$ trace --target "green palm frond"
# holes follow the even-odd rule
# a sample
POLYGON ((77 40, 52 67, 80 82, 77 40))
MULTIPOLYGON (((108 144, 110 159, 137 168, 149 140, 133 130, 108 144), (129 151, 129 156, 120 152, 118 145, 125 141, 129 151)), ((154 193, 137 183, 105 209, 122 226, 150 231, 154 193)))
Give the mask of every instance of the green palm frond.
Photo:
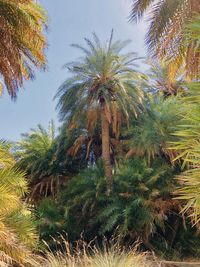
MULTIPOLYGON (((82 51, 82 56, 79 61, 71 62, 65 65, 71 75, 59 88, 55 98, 58 98, 57 108, 59 112, 60 121, 63 121, 63 131, 68 132, 68 136, 76 130, 81 129, 80 134, 74 141, 74 145, 68 148, 68 154, 73 157, 80 153, 82 147, 86 145, 86 159, 97 147, 95 144, 98 138, 102 147, 101 147, 95 156, 100 157, 101 152, 104 159, 102 149, 104 143, 99 133, 102 126, 101 119, 104 114, 107 127, 110 128, 110 133, 114 138, 119 139, 122 126, 128 127, 130 116, 137 116, 141 111, 143 107, 143 101, 144 97, 143 86, 146 81, 146 76, 137 70, 135 63, 138 59, 135 53, 123 53, 123 50, 130 41, 113 41, 113 32, 112 30, 109 40, 103 44, 94 33, 92 40, 85 38, 86 48, 79 45, 72 45, 82 51)), ((112 168, 110 164, 109 170, 112 168)))
POLYGON ((32 198, 36 195, 44 194, 46 197, 50 192, 53 196, 55 194, 58 188, 60 172, 60 169, 58 165, 56 153, 57 147, 57 139, 55 135, 55 126, 52 120, 49 124, 47 131, 40 125, 35 129, 31 129, 31 132, 26 134, 22 134, 22 140, 17 143, 15 147, 15 155, 17 162, 17 167, 25 171, 31 181, 31 185, 32 189, 30 193, 30 197, 32 198))
POLYGON ((168 141, 172 140, 173 138, 171 134, 176 130, 177 121, 181 119, 182 115, 181 115, 184 111, 184 105, 180 97, 169 97, 166 99, 162 94, 153 96, 149 94, 149 95, 146 101, 146 111, 142 113, 136 122, 126 133, 129 139, 128 144, 129 148, 129 152, 127 153, 127 157, 130 157, 134 155, 145 156, 148 160, 149 164, 157 155, 161 156, 165 155, 166 157, 172 158, 173 154, 172 151, 168 150, 168 141))
MULTIPOLYGON (((79 62, 73 62, 65 65, 72 76, 63 83, 59 89, 56 98, 59 98, 57 108, 59 111, 60 119, 63 121, 67 121, 69 126, 76 127, 82 119, 87 120, 87 116, 82 116, 88 113, 92 109, 97 109, 103 98, 108 108, 108 112, 112 113, 111 108, 115 101, 119 110, 123 113, 125 117, 128 116, 127 106, 136 113, 138 112, 138 104, 141 104, 143 96, 140 86, 144 80, 144 75, 138 72, 134 68, 136 59, 136 55, 132 53, 127 54, 122 54, 121 51, 127 44, 127 42, 113 41, 113 32, 107 44, 102 44, 95 34, 93 36, 93 40, 85 39, 87 47, 86 49, 78 45, 73 45, 73 47, 80 49, 84 55, 79 62)), ((92 128, 94 128, 96 121, 95 120, 92 128)))
POLYGON ((200 181, 199 179, 200 175, 199 163, 200 161, 200 134, 199 136, 200 128, 200 122, 199 93, 199 82, 195 82, 189 85, 190 90, 188 96, 185 97, 184 100, 187 104, 187 111, 180 122, 174 135, 176 136, 178 140, 170 143, 170 147, 178 152, 178 156, 173 160, 181 159, 183 162, 183 169, 186 168, 188 169, 180 175, 178 178, 180 182, 180 187, 177 191, 178 198, 187 201, 187 203, 183 211, 188 213, 192 219, 196 224, 200 219, 200 214, 199 210, 200 206, 199 203, 200 181), (191 207, 193 211, 191 213, 191 207))
POLYGON ((10 144, 1 142, 0 145, 1 164, 0 171, 0 262, 2 261, 9 265, 22 264, 28 264, 34 261, 34 257, 31 251, 35 246, 37 242, 36 226, 34 225, 34 221, 32 216, 30 212, 24 204, 22 199, 27 192, 28 188, 27 183, 25 179, 25 174, 17 169, 14 165, 15 161, 10 152, 10 144))
POLYGON ((38 235, 36 229, 36 221, 31 212, 26 206, 25 204, 24 204, 21 209, 17 210, 9 216, 5 220, 10 229, 14 229, 14 230, 18 237, 21 242, 31 248, 35 249, 38 242, 38 235))
MULTIPOLYGON (((121 238, 130 237, 140 238, 144 240, 154 234, 156 229, 167 229, 166 217, 173 211, 174 216, 178 216, 178 204, 172 199, 171 195, 175 188, 177 182, 173 178, 176 170, 165 164, 162 164, 161 161, 155 160, 152 169, 148 167, 147 163, 139 158, 126 161, 123 160, 119 165, 114 176, 113 195, 109 197, 105 195, 106 181, 102 172, 103 168, 101 164, 83 171, 76 177, 72 177, 67 186, 62 192, 56 205, 63 208, 64 212, 64 216, 66 224, 61 226, 69 233, 72 238, 77 238, 82 233, 86 239, 90 236, 97 235, 101 237, 108 234, 118 234, 121 238)), ((49 213, 48 221, 53 221, 49 213)))
POLYGON ((13 157, 9 151, 10 149, 10 144, 4 141, 1 141, 0 139, 0 168, 4 168, 11 167, 15 164, 15 161, 13 157))
POLYGON ((137 21, 141 19, 147 11, 150 23, 148 31, 146 35, 146 43, 152 55, 167 60, 170 65, 171 76, 173 76, 179 69, 184 67, 186 70, 185 74, 190 77, 194 77, 199 74, 199 58, 197 48, 199 48, 198 36, 192 36, 196 38, 188 38, 187 34, 185 34, 185 29, 187 26, 195 16, 195 15, 200 13, 200 6, 198 0, 191 1, 187 0, 182 1, 178 0, 165 0, 161 1, 151 0, 133 0, 132 10, 130 18, 134 21, 137 21))

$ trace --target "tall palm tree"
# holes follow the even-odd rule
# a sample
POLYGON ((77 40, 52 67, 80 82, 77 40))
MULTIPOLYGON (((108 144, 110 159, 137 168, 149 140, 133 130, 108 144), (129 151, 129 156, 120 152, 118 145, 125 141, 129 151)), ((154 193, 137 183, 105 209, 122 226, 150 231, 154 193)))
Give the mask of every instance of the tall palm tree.
POLYGON ((142 102, 143 94, 140 87, 143 80, 143 75, 134 70, 134 63, 136 58, 134 53, 122 54, 121 50, 127 45, 127 41, 123 42, 119 41, 113 42, 113 31, 107 44, 102 44, 97 36, 93 34, 94 40, 85 39, 88 48, 77 45, 72 45, 84 52, 84 56, 78 61, 67 64, 65 64, 72 76, 65 81, 61 86, 56 96, 59 100, 57 107, 59 111, 61 121, 68 121, 68 128, 76 128, 84 120, 87 131, 92 132, 99 121, 101 128, 102 150, 102 158, 104 163, 105 175, 107 179, 108 188, 108 192, 111 192, 112 182, 112 169, 110 151, 110 133, 119 138, 120 129, 120 125, 125 120, 128 124, 129 111, 133 112, 136 116, 138 112, 139 106, 142 102))
POLYGON ((146 36, 146 42, 149 48, 149 50, 153 55, 157 55, 168 59, 174 63, 171 66, 171 72, 177 73, 176 72, 183 63, 185 65, 187 74, 191 76, 195 75, 198 69, 196 67, 200 65, 198 52, 196 52, 197 40, 193 40, 186 45, 184 31, 187 24, 196 14, 200 14, 200 4, 199 0, 164 0, 160 1, 154 0, 133 0, 131 15, 131 20, 136 21, 140 20, 144 15, 147 10, 149 10, 149 16, 150 26, 146 36))
POLYGON ((41 6, 34 0, 0 0, 0 36, 1 34, 0 43, 0 73, 3 79, 1 83, 1 92, 4 83, 11 97, 16 97, 17 92, 20 87, 23 86, 24 79, 30 79, 34 78, 33 65, 39 68, 43 68, 45 64, 45 59, 44 50, 46 46, 46 40, 43 32, 46 25, 47 17, 45 12, 41 6))

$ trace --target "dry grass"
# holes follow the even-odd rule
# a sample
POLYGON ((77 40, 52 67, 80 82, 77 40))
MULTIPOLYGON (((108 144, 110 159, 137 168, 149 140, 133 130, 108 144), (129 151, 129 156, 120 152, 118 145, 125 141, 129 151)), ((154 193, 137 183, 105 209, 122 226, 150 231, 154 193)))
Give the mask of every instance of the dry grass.
POLYGON ((117 245, 110 246, 106 245, 103 249, 97 249, 94 245, 93 247, 84 245, 78 247, 73 251, 71 250, 68 242, 64 240, 65 244, 65 251, 55 253, 47 252, 45 260, 35 267, 43 266, 46 267, 154 267, 147 259, 146 254, 137 252, 137 248, 132 249, 128 250, 122 249, 117 245))

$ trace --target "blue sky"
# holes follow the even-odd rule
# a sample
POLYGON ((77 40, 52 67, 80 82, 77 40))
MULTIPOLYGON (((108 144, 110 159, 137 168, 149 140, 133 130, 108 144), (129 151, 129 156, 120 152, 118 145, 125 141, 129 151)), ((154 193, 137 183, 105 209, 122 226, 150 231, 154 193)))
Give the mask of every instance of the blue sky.
POLYGON ((132 43, 129 45, 129 49, 138 53, 139 56, 145 56, 144 40, 144 36, 146 28, 145 23, 141 23, 137 25, 130 24, 127 18, 129 14, 131 0, 48 0, 41 0, 41 2, 48 12, 49 16, 49 24, 48 39, 49 47, 47 53, 49 71, 42 73, 37 73, 34 81, 27 82, 24 89, 21 89, 16 102, 11 101, 9 97, 5 93, 0 99, 0 123, 1 127, 0 132, 0 138, 12 140, 18 140, 21 133, 28 132, 30 128, 34 128, 39 123, 46 127, 52 118, 58 126, 57 113, 55 110, 56 103, 53 99, 58 87, 67 78, 67 70, 62 69, 63 64, 70 61, 80 56, 80 52, 69 46, 73 43, 83 44, 83 37, 91 37, 91 33, 95 31, 100 38, 104 40, 108 39, 110 33, 112 28, 114 29, 114 35, 115 39, 131 39, 132 43))

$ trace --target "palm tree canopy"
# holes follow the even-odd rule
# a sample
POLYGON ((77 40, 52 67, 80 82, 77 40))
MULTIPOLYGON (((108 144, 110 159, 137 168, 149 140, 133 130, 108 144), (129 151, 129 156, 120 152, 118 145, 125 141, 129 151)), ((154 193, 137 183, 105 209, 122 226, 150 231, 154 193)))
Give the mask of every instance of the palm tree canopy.
POLYGON ((177 95, 179 93, 184 91, 182 77, 182 69, 177 70, 177 73, 173 73, 172 77, 170 71, 170 66, 164 62, 154 62, 150 64, 150 70, 148 74, 149 77, 152 82, 150 84, 150 89, 155 92, 163 92, 165 96, 177 95))
POLYGON ((17 161, 16 166, 22 170, 25 171, 30 181, 30 185, 31 189, 27 200, 38 200, 41 196, 54 195, 58 192, 58 188, 61 183, 61 177, 63 182, 69 177, 66 174, 66 166, 62 164, 58 159, 57 151, 58 147, 58 141, 55 135, 55 127, 53 121, 51 121, 47 130, 39 124, 36 129, 31 129, 30 133, 23 134, 21 140, 16 143, 15 150, 15 156, 17 161))
POLYGON ((16 97, 17 91, 23 84, 24 79, 29 79, 34 77, 33 66, 40 68, 44 66, 45 60, 44 50, 46 46, 46 40, 43 31, 46 26, 47 17, 42 7, 34 0, 0 0, 0 26, 1 30, 0 51, 0 73, 3 79, 1 84, 5 84, 9 94, 13 97, 16 97))
POLYGON ((142 103, 143 93, 141 89, 141 85, 144 81, 144 75, 134 70, 135 65, 136 55, 135 53, 122 54, 121 51, 130 41, 123 42, 119 41, 113 42, 113 31, 107 44, 102 44, 96 34, 93 34, 93 40, 85 39, 87 46, 86 48, 79 45, 73 45, 73 47, 80 49, 85 55, 78 61, 70 63, 65 65, 71 75, 61 86, 56 96, 59 98, 57 108, 59 111, 61 121, 67 121, 69 129, 77 126, 82 119, 86 120, 87 130, 92 131, 94 128, 100 116, 99 114, 102 104, 105 106, 104 110, 107 120, 112 126, 114 134, 118 135, 120 126, 122 113, 126 121, 128 118, 128 110, 130 110, 136 114, 137 114, 139 105, 142 103))
POLYGON ((130 149, 128 153, 127 152, 127 157, 134 155, 142 156, 147 158, 149 163, 157 156, 161 157, 165 156, 167 160, 168 159, 172 158, 174 155, 173 151, 168 149, 168 142, 174 140, 174 136, 171 135, 176 131, 177 122, 182 118, 182 114, 185 108, 184 104, 179 97, 168 97, 166 100, 162 94, 158 95, 153 95, 149 94, 146 103, 146 110, 140 116, 135 123, 135 125, 133 125, 125 132, 129 137, 128 143, 130 149))
POLYGON ((52 157, 53 151, 55 152, 53 148, 55 144, 55 127, 53 122, 50 122, 48 130, 44 129, 40 124, 36 129, 31 129, 31 132, 22 135, 22 140, 16 144, 16 151, 15 155, 17 160, 17 164, 20 168, 24 169, 33 177, 37 176, 40 177, 46 175, 48 171, 50 171, 51 164, 53 160, 52 157))
POLYGON ((35 223, 31 214, 31 213, 23 202, 21 197, 24 197, 28 190, 27 182, 26 182, 24 173, 16 169, 15 165, 15 161, 11 154, 9 150, 10 145, 4 142, 0 141, 0 264, 2 259, 11 263, 16 263, 20 264, 21 263, 30 262, 33 256, 31 252, 31 248, 35 247, 37 240, 36 230, 35 223))
POLYGON ((200 4, 199 0, 164 0, 160 1, 154 0, 133 0, 132 10, 130 15, 131 20, 136 21, 140 20, 144 15, 146 11, 150 11, 149 16, 150 26, 146 36, 146 42, 149 48, 149 51, 154 55, 164 56, 175 63, 171 65, 172 71, 176 72, 177 68, 178 70, 183 63, 186 67, 187 73, 189 75, 194 75, 195 70, 195 66, 199 65, 199 57, 196 53, 195 46, 196 40, 192 41, 185 45, 185 38, 184 34, 185 28, 188 23, 195 15, 200 13, 200 4))

